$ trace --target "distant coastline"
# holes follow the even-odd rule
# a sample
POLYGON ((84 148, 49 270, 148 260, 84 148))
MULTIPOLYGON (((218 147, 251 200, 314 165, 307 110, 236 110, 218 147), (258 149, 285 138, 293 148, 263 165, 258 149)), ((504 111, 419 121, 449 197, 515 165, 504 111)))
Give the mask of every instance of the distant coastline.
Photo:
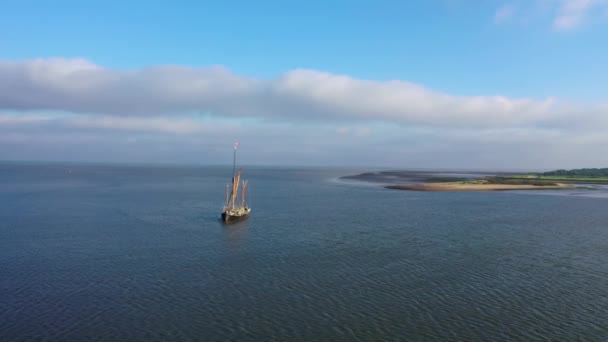
POLYGON ((469 171, 440 172, 426 171, 390 171, 372 172, 340 177, 344 179, 355 180, 383 185, 386 189, 420 191, 496 191, 519 190, 555 190, 576 188, 575 184, 608 184, 608 169, 578 169, 574 170, 560 170, 541 173, 529 173, 497 172, 493 173, 469 171))
POLYGON ((390 185, 385 187, 389 189, 402 190, 425 191, 495 191, 518 190, 537 190, 562 189, 573 188, 574 186, 562 183, 558 183, 547 185, 519 184, 501 184, 484 181, 462 181, 460 182, 451 182, 425 183, 402 185, 390 185))

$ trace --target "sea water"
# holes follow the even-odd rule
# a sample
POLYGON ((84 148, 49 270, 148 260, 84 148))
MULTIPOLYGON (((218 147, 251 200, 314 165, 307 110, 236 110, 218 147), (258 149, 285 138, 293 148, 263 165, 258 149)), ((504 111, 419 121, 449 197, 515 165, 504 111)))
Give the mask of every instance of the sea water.
POLYGON ((546 192, 409 192, 336 181, 338 177, 365 171, 303 168, 244 168, 243 179, 249 179, 249 202, 253 210, 249 220, 227 227, 218 220, 232 169, 228 167, 144 166, 0 163, 0 340, 111 340, 359 340, 516 341, 549 340, 572 341, 605 341, 608 334, 608 198, 598 191, 546 192))

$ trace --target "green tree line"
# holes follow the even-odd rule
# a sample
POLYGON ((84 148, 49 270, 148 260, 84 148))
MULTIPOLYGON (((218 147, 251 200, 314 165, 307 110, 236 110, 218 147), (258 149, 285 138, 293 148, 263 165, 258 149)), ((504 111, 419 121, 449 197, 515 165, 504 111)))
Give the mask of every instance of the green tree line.
POLYGON ((582 168, 584 169, 562 170, 558 170, 542 173, 543 176, 566 176, 573 177, 571 176, 598 177, 608 177, 608 168, 582 168))

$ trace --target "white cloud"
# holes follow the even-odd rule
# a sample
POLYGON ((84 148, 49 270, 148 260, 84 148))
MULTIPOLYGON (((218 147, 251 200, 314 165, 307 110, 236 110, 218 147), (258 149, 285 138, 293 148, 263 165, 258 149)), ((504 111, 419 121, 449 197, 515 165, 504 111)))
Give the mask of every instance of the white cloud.
POLYGON ((594 17, 596 12, 608 11, 608 0, 536 0, 532 1, 520 0, 513 0, 509 3, 504 4, 497 9, 494 15, 494 19, 495 23, 500 24, 510 20, 517 19, 523 22, 538 21, 543 21, 548 15, 554 30, 559 31, 569 31, 581 26, 594 17))
POLYGON ((493 128, 404 126, 396 124, 287 124, 265 123, 237 124, 182 118, 173 126, 171 117, 130 117, 91 115, 84 116, 70 115, 51 117, 44 120, 31 120, 27 117, 39 114, 0 114, 0 154, 4 160, 76 160, 99 161, 207 163, 230 163, 232 142, 237 139, 241 141, 241 161, 246 164, 317 165, 335 166, 348 165, 397 167, 484 168, 505 169, 604 166, 608 163, 607 154, 608 138, 605 133, 607 125, 583 126, 574 125, 553 127, 497 127, 493 128))
POLYGON ((47 122, 53 119, 49 117, 44 115, 30 115, 22 116, 12 115, 0 114, 0 125, 22 124, 33 123, 47 122))
MULTIPOLYGON (((113 116, 164 116, 190 112, 206 112, 218 117, 247 118, 288 122, 314 121, 321 122, 355 121, 368 122, 389 122, 402 124, 497 126, 532 124, 549 120, 564 115, 565 104, 551 98, 539 100, 510 98, 502 96, 478 96, 470 97, 451 95, 428 89, 420 85, 404 81, 377 82, 312 70, 292 70, 274 79, 253 79, 236 75, 222 67, 196 68, 161 66, 131 71, 110 70, 83 60, 47 59, 16 62, 0 62, 0 108, 12 110, 56 110, 76 113, 99 114, 113 116)), ((580 105, 577 109, 588 110, 580 105)))
MULTIPOLYGON (((91 116, 85 117, 73 117, 61 120, 66 124, 74 128, 84 128, 101 129, 122 131, 151 132, 178 134, 183 134, 206 133, 219 127, 212 127, 208 124, 195 120, 180 118, 169 118, 159 117, 145 118, 139 117, 91 116)), ((226 129, 225 125, 222 129, 226 129)))
POLYGON ((563 0, 559 9, 559 12, 553 23, 555 29, 560 30, 567 30, 575 28, 582 23, 591 8, 602 3, 600 0, 563 0))
MULTIPOLYGON (((164 66, 128 71, 111 70, 84 60, 51 59, 19 62, 0 62, 0 110, 0 155, 9 159, 101 159, 123 161, 196 161, 229 162, 230 148, 235 138, 244 141, 243 148, 250 149, 243 162, 262 163, 339 165, 344 164, 445 167, 557 166, 567 158, 570 163, 594 161, 589 156, 590 147, 599 152, 597 146, 608 146, 608 105, 572 103, 557 99, 517 99, 501 96, 458 96, 431 90, 419 85, 404 81, 377 82, 311 70, 293 70, 273 79, 255 79, 239 76, 222 67, 200 68, 164 66), (193 111, 211 113, 203 116, 191 115, 193 111), (558 151, 569 151, 567 156, 558 151)), ((599 165, 608 162, 596 156, 599 165)))
POLYGON ((513 17, 515 13, 516 9, 514 5, 510 4, 506 4, 502 6, 496 11, 494 19, 496 23, 502 23, 507 21, 513 17))

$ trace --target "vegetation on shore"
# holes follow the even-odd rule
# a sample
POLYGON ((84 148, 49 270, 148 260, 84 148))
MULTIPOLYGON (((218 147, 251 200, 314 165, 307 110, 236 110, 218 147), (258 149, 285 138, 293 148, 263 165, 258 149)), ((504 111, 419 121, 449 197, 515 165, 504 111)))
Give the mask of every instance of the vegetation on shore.
POLYGON ((547 172, 542 173, 542 176, 548 176, 569 177, 598 178, 608 178, 608 168, 582 168, 584 169, 562 170, 558 170, 547 172))
MULTIPOLYGON (((428 179, 426 183, 422 183, 403 185, 390 185, 385 187, 390 189, 427 191, 493 191, 516 190, 550 190, 567 189, 573 186, 567 183, 581 182, 581 177, 573 177, 557 176, 538 174, 525 174, 523 175, 495 176, 473 179, 466 179, 443 177, 437 177, 428 179), (567 181, 560 181, 566 177, 567 181)), ((604 178, 590 178, 587 182, 596 182, 604 178)), ((608 182, 608 177, 606 177, 606 182, 608 182)))
POLYGON ((563 170, 558 170, 541 173, 534 173, 508 176, 508 178, 516 180, 527 180, 548 181, 570 183, 608 184, 608 168, 583 168, 585 169, 563 170))
POLYGON ((555 186, 559 184, 554 181, 550 180, 546 180, 533 178, 528 178, 506 177, 490 177, 485 180, 490 184, 499 184, 522 185, 546 186, 555 186))
POLYGON ((515 180, 532 179, 548 181, 552 181, 566 183, 574 183, 595 184, 608 184, 608 177, 599 177, 595 178, 589 177, 571 177, 549 176, 538 176, 523 175, 519 176, 515 176, 509 177, 515 180))
MULTIPOLYGON (((531 173, 521 174, 502 172, 491 175, 487 173, 457 172, 451 177, 449 172, 436 175, 430 173, 407 171, 386 171, 378 173, 371 173, 360 175, 370 179, 379 179, 383 182, 395 183, 395 178, 401 178, 407 183, 384 185, 390 189, 426 191, 492 191, 515 190, 553 190, 579 188, 574 184, 608 184, 608 168, 602 169, 559 170, 541 173, 531 173)), ((597 187, 586 187, 591 190, 597 187)))
POLYGON ((510 177, 497 176, 493 177, 489 177, 474 179, 452 178, 443 177, 431 178, 424 183, 435 184, 440 184, 444 183, 468 185, 478 185, 485 184, 489 185, 493 184, 514 185, 523 185, 546 186, 555 186, 559 184, 555 181, 523 177, 510 177))
POLYGON ((390 185, 385 187, 389 189, 424 191, 494 191, 517 190, 534 190, 557 189, 562 189, 571 188, 569 184, 557 183, 524 181, 516 182, 511 180, 493 179, 483 179, 433 183, 418 183, 402 185, 390 185))

